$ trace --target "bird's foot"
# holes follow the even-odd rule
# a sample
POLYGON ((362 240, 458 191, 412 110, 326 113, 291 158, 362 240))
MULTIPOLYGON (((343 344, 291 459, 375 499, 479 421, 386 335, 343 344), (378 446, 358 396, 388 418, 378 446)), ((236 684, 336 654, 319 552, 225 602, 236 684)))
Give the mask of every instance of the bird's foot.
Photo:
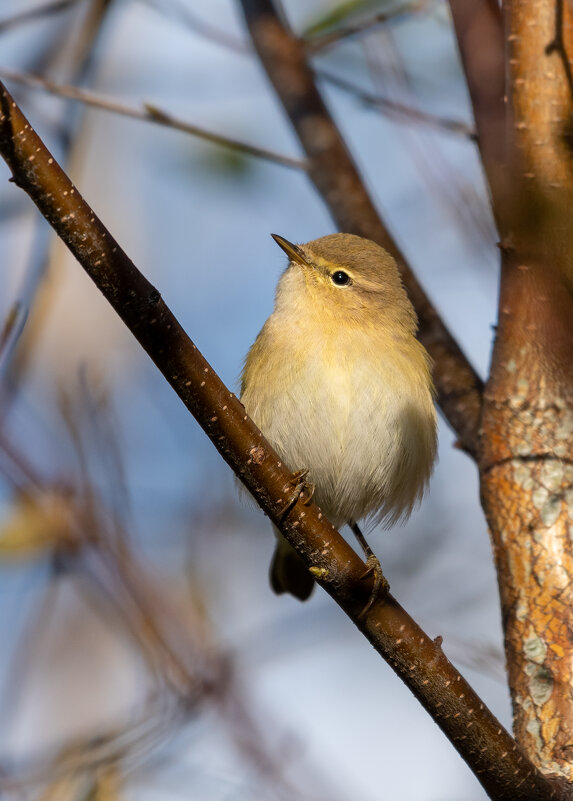
POLYGON ((390 589, 389 583, 383 573, 379 559, 371 552, 366 559, 366 569, 360 577, 361 580, 373 576, 374 580, 372 590, 368 601, 357 618, 361 619, 366 615, 376 601, 384 600, 389 593, 390 589))
POLYGON ((297 502, 300 498, 305 505, 309 505, 314 495, 315 489, 315 485, 306 480, 309 472, 309 469, 302 469, 293 473, 289 482, 293 489, 289 496, 287 501, 280 513, 281 518, 285 517, 286 515, 297 502))
POLYGON ((358 616, 360 620, 365 616, 376 601, 383 601, 389 593, 390 586, 383 573, 380 562, 373 552, 359 527, 355 522, 350 522, 350 526, 366 557, 366 569, 360 578, 361 580, 373 576, 374 580, 372 589, 369 600, 358 616))

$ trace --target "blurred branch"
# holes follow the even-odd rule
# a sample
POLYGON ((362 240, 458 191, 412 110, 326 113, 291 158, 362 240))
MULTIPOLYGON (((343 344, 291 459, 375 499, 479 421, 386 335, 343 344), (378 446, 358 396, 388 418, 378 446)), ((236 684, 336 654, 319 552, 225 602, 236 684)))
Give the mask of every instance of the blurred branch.
POLYGON ((464 758, 491 797, 500 801, 539 801, 539 797, 559 799, 557 786, 544 779, 522 754, 513 740, 448 660, 441 649, 441 638, 430 639, 391 596, 374 604, 366 615, 359 616, 372 589, 372 581, 363 580, 365 564, 313 504, 307 505, 299 499, 284 515, 285 502, 292 494, 291 476, 253 422, 248 418, 241 403, 231 394, 189 339, 156 290, 136 268, 70 182, 21 113, 10 94, 1 87, 0 152, 12 171, 13 181, 26 191, 143 347, 224 458, 308 566, 313 566, 318 580, 417 697, 464 758))
POLYGON ((507 228, 507 222, 508 182, 506 145, 505 64, 502 13, 497 0, 449 0, 454 27, 472 105, 477 133, 477 141, 486 178, 489 186, 493 211, 501 236, 507 228))
POLYGON ((124 116, 158 124, 168 128, 178 130, 217 145, 284 166, 295 169, 307 170, 306 162, 263 148, 212 132, 179 119, 149 103, 143 103, 143 109, 130 107, 91 91, 71 86, 57 84, 50 80, 39 76, 34 76, 0 68, 0 74, 3 78, 47 91, 53 94, 81 102, 87 105, 124 116))
POLYGON ((407 21, 417 14, 423 12, 436 3, 431 0, 419 0, 406 6, 401 6, 388 13, 379 13, 358 22, 343 26, 321 33, 312 33, 312 27, 304 32, 305 46, 311 55, 325 50, 346 40, 371 33, 380 26, 398 22, 407 21))
POLYGON ((475 458, 481 406, 482 382, 445 326, 380 217, 367 191, 349 152, 316 87, 313 73, 307 63, 303 44, 282 25, 270 0, 242 0, 243 11, 261 61, 297 133, 308 158, 310 178, 329 209, 340 230, 360 235, 378 242, 396 258, 407 290, 417 312, 420 325, 419 337, 434 360, 434 377, 440 406, 446 418, 458 436, 460 446, 475 458))
MULTIPOLYGON (((221 644, 205 608, 203 590, 199 582, 178 581, 151 573, 108 503, 107 492, 95 481, 88 463, 91 427, 100 439, 102 466, 107 464, 117 448, 117 437, 112 424, 106 394, 99 391, 96 404, 83 394, 77 399, 75 408, 66 400, 65 419, 81 464, 66 486, 46 482, 41 486, 30 486, 14 499, 9 520, 0 520, 0 561, 14 555, 29 559, 29 544, 52 556, 53 573, 44 593, 35 605, 6 672, 12 679, 6 686, 2 705, 5 723, 26 698, 38 664, 42 662, 44 639, 58 618, 56 603, 62 587, 71 583, 106 628, 114 628, 124 644, 129 644, 150 670, 151 686, 144 682, 145 696, 87 733, 68 736, 54 748, 42 746, 16 762, 0 757, 0 797, 12 791, 48 786, 46 799, 78 801, 80 795, 65 793, 71 781, 92 787, 100 769, 116 767, 123 775, 163 744, 207 707, 217 712, 243 762, 251 766, 264 791, 260 795, 270 801, 302 801, 306 798, 327 797, 335 801, 337 794, 324 778, 307 776, 301 784, 293 783, 282 737, 269 737, 269 715, 262 712, 241 681, 233 654, 221 644), (309 789, 309 777, 318 782, 318 792, 309 789)), ((115 484, 118 471, 115 467, 107 482, 115 484)), ((202 523, 211 529, 213 518, 202 523)), ((84 643, 74 640, 74 646, 81 649, 84 643)))
POLYGON ((224 29, 207 22, 198 14, 191 10, 188 3, 171 0, 167 3, 163 0, 147 0, 147 4, 161 13, 166 17, 176 16, 178 21, 186 26, 196 34, 216 44, 242 55, 248 54, 252 52, 250 44, 230 34, 224 29))
POLYGON ((29 252, 26 259, 26 267, 17 290, 15 299, 5 322, 0 350, 0 402, 3 414, 6 415, 10 403, 15 399, 17 391, 28 363, 26 343, 26 333, 30 334, 30 328, 26 324, 30 322, 30 313, 38 296, 48 266, 48 257, 49 229, 42 225, 36 225, 29 252))
MULTIPOLYGON (((314 55, 326 50, 346 40, 358 37, 372 32, 382 25, 410 20, 412 16, 438 4, 439 0, 418 0, 406 8, 402 7, 390 13, 380 13, 355 23, 345 26, 340 26, 325 32, 313 32, 313 26, 303 33, 304 45, 310 55, 314 55)), ((207 22, 183 3, 172 0, 167 4, 162 0, 147 0, 148 5, 155 8, 166 16, 176 16, 178 20, 199 36, 240 55, 252 55, 254 51, 250 42, 244 41, 230 34, 224 29, 207 22)))
MULTIPOLYGON (((310 26, 303 34, 304 45, 310 55, 314 55, 326 50, 346 40, 358 37, 372 32, 382 25, 407 21, 417 13, 421 13, 439 4, 440 0, 418 0, 405 7, 397 8, 394 12, 377 14, 352 24, 339 26, 325 32, 315 32, 316 26, 310 26)), ((205 21, 200 15, 189 9, 188 5, 176 0, 170 0, 167 4, 162 0, 147 0, 148 5, 159 10, 166 16, 176 16, 177 20, 201 37, 241 55, 253 54, 252 44, 234 36, 222 28, 205 21)))
POLYGON ((23 329, 27 315, 29 306, 25 304, 20 300, 16 300, 12 305, 8 311, 0 332, 0 376, 2 373, 2 369, 8 358, 23 329))
POLYGON ((14 491, 26 491, 32 488, 36 490, 41 490, 43 483, 40 474, 30 462, 16 449, 10 443, 4 433, 2 426, 0 426, 0 470, 3 474, 14 491))
MULTIPOLYGON (((58 84, 44 77, 22 73, 0 67, 0 75, 5 79, 43 90, 58 96, 74 100, 95 108, 148 122, 152 122, 187 133, 215 144, 296 169, 307 170, 307 162, 288 156, 267 149, 229 138, 179 119, 150 103, 143 103, 143 109, 131 107, 95 92, 68 85, 58 84)), ((423 124, 472 139, 476 138, 475 130, 463 121, 437 116, 383 97, 367 91, 347 80, 322 69, 316 69, 315 74, 321 79, 354 96, 365 105, 378 109, 406 122, 423 124)))
POLYGON ((345 78, 333 74, 321 68, 317 68, 313 71, 318 78, 354 96, 365 105, 375 108, 406 122, 415 123, 420 123, 455 134, 459 134, 472 140, 477 138, 475 129, 463 121, 439 116, 432 114, 381 96, 363 89, 345 78))
MULTIPOLYGON (((55 62, 58 75, 64 74, 66 80, 74 80, 80 82, 89 71, 94 56, 95 44, 105 21, 113 4, 113 0, 88 0, 88 2, 78 3, 78 11, 74 26, 70 29, 70 35, 61 63, 55 62)), ((50 70, 47 66, 42 72, 50 70)))
MULTIPOLYGON (((485 247, 491 252, 491 243, 495 241, 496 234, 489 209, 485 208, 472 182, 468 183, 450 163, 445 151, 432 136, 418 137, 412 129, 403 131, 403 143, 407 148, 410 160, 416 168, 420 181, 426 184, 427 190, 434 203, 438 204, 448 211, 454 226, 471 237, 481 250, 485 247)), ((390 97, 415 105, 416 101, 407 68, 393 30, 386 28, 379 33, 376 40, 370 39, 364 42, 363 49, 374 87, 379 93, 383 91, 390 97)))
POLYGON ((51 2, 36 8, 30 9, 0 21, 0 34, 5 32, 11 28, 24 24, 35 21, 43 17, 52 15, 68 8, 77 3, 77 0, 56 0, 55 2, 51 2))
MULTIPOLYGON (((0 348, 0 388, 3 413, 7 413, 9 404, 15 399, 18 388, 28 365, 31 352, 30 344, 34 339, 43 313, 37 305, 30 324, 24 329, 49 265, 49 229, 43 225, 37 225, 27 259, 27 265, 13 307, 17 316, 10 328, 9 336, 0 348)), ((107 12, 111 5, 111 0, 91 0, 81 3, 74 0, 78 13, 68 21, 66 46, 50 47, 45 55, 45 70, 57 69, 79 81, 88 72, 99 33, 105 21, 107 12)), ((63 120, 56 126, 60 154, 66 153, 68 160, 80 138, 72 135, 74 124, 67 106, 62 115, 63 120)), ((55 9, 53 4, 35 10, 45 12, 55 9)))
POLYGON ((242 152, 247 155, 255 156, 290 168, 303 170, 307 169, 306 162, 262 148, 225 137, 179 120, 166 112, 149 103, 144 103, 147 114, 146 119, 193 135, 215 144, 242 152))

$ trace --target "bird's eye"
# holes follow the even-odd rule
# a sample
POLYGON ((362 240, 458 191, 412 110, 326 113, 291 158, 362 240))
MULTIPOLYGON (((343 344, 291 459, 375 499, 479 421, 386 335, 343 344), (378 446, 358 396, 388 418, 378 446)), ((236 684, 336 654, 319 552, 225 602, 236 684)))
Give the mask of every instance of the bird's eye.
POLYGON ((345 272, 341 270, 338 270, 331 275, 331 279, 335 285, 341 286, 348 285, 351 281, 349 275, 345 272))

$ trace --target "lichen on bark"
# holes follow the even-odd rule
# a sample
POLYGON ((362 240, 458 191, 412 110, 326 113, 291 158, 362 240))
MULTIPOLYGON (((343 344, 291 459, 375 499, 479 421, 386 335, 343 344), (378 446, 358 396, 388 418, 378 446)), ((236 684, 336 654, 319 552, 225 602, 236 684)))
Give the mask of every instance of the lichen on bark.
POLYGON ((573 595, 573 384, 570 367, 573 363, 573 302, 561 274, 535 258, 521 258, 515 253, 505 253, 499 323, 491 374, 484 397, 480 461, 482 498, 491 533, 498 574, 505 635, 508 672, 514 712, 514 733, 533 761, 545 772, 573 779, 573 595))

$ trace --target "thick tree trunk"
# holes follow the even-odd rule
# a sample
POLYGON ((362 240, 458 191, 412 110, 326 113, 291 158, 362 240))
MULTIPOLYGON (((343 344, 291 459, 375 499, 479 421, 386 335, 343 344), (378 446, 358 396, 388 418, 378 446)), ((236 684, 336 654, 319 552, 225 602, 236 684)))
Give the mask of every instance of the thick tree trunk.
POLYGON ((509 146, 511 155, 513 198, 509 232, 502 245, 502 273, 499 316, 491 373, 484 398, 480 461, 482 497, 491 532, 497 566, 505 632, 508 672, 513 704, 515 736, 531 758, 545 773, 558 774, 573 782, 573 303, 571 288, 573 240, 571 218, 573 196, 572 93, 571 73, 565 49, 568 25, 561 2, 514 0, 506 3, 510 104, 509 146))
POLYGON ((515 736, 533 761, 546 772, 561 773, 573 780, 573 458, 573 380, 565 365, 573 365, 573 301, 554 273, 539 265, 511 254, 506 257, 498 332, 491 378, 487 385, 484 406, 481 467, 483 500, 493 540, 503 612, 509 680, 513 699, 515 736))

